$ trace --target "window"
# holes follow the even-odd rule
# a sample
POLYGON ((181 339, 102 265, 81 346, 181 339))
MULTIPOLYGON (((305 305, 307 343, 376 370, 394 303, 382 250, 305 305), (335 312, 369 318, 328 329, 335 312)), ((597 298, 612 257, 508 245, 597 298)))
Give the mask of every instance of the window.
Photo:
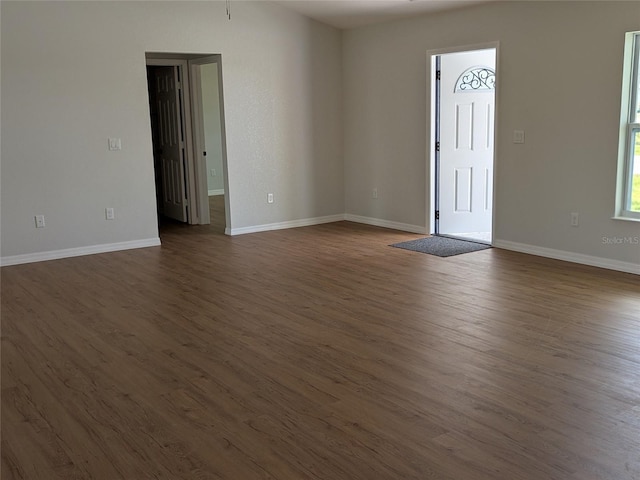
POLYGON ((495 74, 494 70, 488 67, 472 67, 462 73, 456 82, 454 91, 457 93, 459 92, 485 90, 494 90, 495 86, 495 74))
POLYGON ((640 219, 640 73, 640 31, 627 34, 625 49, 625 63, 624 70, 621 120, 620 159, 619 207, 617 214, 622 217, 640 219))

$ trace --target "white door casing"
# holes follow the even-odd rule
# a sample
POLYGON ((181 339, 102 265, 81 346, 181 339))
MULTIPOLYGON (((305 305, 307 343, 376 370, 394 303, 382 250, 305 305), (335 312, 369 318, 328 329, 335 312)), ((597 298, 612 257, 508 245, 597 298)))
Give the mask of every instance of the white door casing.
POLYGON ((184 222, 188 222, 186 191, 186 176, 184 144, 184 127, 182 122, 179 79, 177 66, 166 66, 155 69, 154 85, 156 96, 158 120, 158 137, 160 161, 163 181, 162 189, 163 195, 162 202, 163 215, 184 222))
POLYGON ((495 91, 491 82, 490 89, 485 85, 476 88, 483 79, 473 78, 486 67, 495 73, 495 49, 441 55, 440 117, 439 216, 439 234, 449 234, 492 231, 493 157, 495 91), (459 87, 455 88, 460 78, 459 87))

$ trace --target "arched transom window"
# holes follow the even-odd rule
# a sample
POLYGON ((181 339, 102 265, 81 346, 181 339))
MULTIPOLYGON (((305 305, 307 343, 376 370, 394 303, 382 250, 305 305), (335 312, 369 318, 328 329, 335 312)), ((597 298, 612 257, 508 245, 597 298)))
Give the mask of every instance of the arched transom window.
POLYGON ((490 91, 495 89, 495 71, 491 68, 479 66, 475 66, 464 71, 459 77, 455 85, 455 92, 476 91, 490 91))

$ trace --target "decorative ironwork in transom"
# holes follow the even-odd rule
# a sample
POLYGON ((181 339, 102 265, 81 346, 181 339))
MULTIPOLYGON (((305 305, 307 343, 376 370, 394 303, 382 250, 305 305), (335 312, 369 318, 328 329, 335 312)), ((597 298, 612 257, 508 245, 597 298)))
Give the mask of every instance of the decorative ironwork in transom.
POLYGON ((495 73, 492 68, 475 66, 466 70, 461 74, 456 82, 455 88, 455 92, 491 90, 495 90, 495 73))

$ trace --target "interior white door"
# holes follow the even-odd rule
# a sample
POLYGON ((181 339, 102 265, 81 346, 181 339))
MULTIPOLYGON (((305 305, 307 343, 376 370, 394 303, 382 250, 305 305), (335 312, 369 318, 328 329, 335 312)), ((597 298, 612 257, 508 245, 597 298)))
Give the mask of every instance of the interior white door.
POLYGON ((492 226, 494 112, 495 98, 494 82, 495 62, 495 49, 441 55, 440 114, 439 214, 439 234, 484 234, 483 239, 490 241, 492 226))
POLYGON ((157 106, 158 124, 158 143, 162 175, 163 215, 184 222, 188 222, 186 190, 186 178, 184 134, 181 111, 179 74, 177 65, 155 68, 155 90, 157 106))

